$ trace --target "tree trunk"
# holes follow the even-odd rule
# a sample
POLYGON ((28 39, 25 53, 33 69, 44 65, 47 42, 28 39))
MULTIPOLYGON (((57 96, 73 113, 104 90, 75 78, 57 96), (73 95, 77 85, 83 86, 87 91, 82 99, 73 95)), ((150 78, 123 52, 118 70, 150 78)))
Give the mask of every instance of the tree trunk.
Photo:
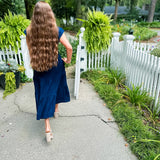
POLYGON ((24 0, 26 12, 26 15, 27 19, 30 19, 29 8, 29 4, 28 0, 24 0))
POLYGON ((154 17, 155 8, 157 0, 152 0, 151 3, 148 16, 148 22, 152 22, 154 17))
POLYGON ((114 21, 118 20, 117 19, 117 15, 119 3, 119 0, 116 0, 115 10, 114 15, 114 21))
POLYGON ((81 18, 81 0, 77 0, 76 13, 76 18, 81 18))
POLYGON ((68 23, 67 22, 68 18, 67 9, 65 6, 65 11, 66 23, 66 27, 68 23))
POLYGON ((96 12, 97 6, 97 0, 96 1, 94 8, 96 12))
POLYGON ((133 11, 133 2, 134 1, 130 0, 130 13, 134 12, 133 11))
MULTIPOLYGON (((82 18, 81 15, 81 0, 77 0, 77 1, 76 5, 77 3, 76 10, 76 18, 82 18)), ((83 22, 78 21, 77 19, 76 21, 79 25, 83 22)))

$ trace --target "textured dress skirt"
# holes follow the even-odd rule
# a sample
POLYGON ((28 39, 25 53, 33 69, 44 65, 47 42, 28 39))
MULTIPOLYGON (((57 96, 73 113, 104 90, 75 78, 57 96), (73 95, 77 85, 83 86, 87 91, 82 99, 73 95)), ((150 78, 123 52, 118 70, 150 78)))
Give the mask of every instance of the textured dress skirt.
MULTIPOLYGON (((58 54, 58 63, 56 67, 53 66, 49 71, 42 72, 38 72, 34 70, 33 81, 34 81, 35 93, 36 106, 37 114, 37 120, 44 119, 46 119, 50 117, 53 117, 55 110, 55 105, 59 103, 65 102, 69 102, 70 101, 70 97, 69 90, 67 85, 65 68, 63 60, 61 58, 60 54, 58 54)), ((59 27, 59 34, 58 39, 60 39, 64 32, 64 30, 63 29, 59 27)), ((26 29, 24 32, 27 35, 26 29)))
POLYGON ((66 78, 66 74, 63 60, 62 60, 60 55, 58 55, 58 63, 57 67, 53 67, 48 71, 44 72, 40 72, 34 71, 33 82, 34 80, 35 92, 36 105, 37 113, 37 120, 44 119, 51 117, 53 117, 55 110, 55 104, 61 103, 64 102, 69 102, 70 100, 70 96, 67 84, 66 78))

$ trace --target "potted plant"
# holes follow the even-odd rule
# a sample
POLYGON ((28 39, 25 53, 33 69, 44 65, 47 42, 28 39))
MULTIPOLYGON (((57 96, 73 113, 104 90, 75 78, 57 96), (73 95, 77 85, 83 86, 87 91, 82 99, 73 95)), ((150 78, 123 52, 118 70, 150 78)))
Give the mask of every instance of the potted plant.
POLYGON ((24 71, 24 67, 17 64, 15 60, 13 59, 10 60, 6 62, 2 61, 1 63, 0 61, 0 84, 2 88, 6 90, 7 88, 8 85, 11 90, 17 88, 19 88, 20 80, 20 72, 23 71, 24 71))

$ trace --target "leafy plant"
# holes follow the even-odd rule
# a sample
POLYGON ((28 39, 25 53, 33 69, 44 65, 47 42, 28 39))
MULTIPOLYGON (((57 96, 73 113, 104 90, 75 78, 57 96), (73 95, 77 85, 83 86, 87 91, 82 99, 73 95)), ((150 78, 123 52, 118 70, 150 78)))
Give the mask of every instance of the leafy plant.
POLYGON ((81 74, 81 78, 85 78, 86 79, 92 83, 94 83, 96 80, 101 79, 102 75, 106 73, 104 71, 90 70, 91 71, 87 70, 89 71, 84 72, 81 74))
POLYGON ((154 159, 159 152, 159 144, 150 142, 149 143, 145 143, 141 142, 142 143, 137 143, 135 142, 141 139, 158 139, 159 137, 158 135, 150 131, 148 126, 143 124, 143 119, 140 113, 133 107, 131 107, 127 104, 121 103, 123 104, 119 104, 112 108, 111 107, 112 111, 114 117, 118 123, 120 128, 120 130, 124 135, 125 136, 127 141, 130 145, 131 149, 136 155, 139 158, 137 159, 146 160, 154 159))
POLYGON ((94 82, 95 90, 99 93, 100 97, 106 101, 108 101, 108 106, 110 107, 114 105, 117 101, 121 100, 122 95, 118 92, 117 91, 116 89, 115 91, 115 86, 111 85, 108 85, 99 79, 100 80, 97 80, 94 82))
POLYGON ((154 48, 150 53, 150 54, 155 56, 160 57, 160 42, 158 40, 157 48, 154 48))
POLYGON ((140 22, 137 24, 139 27, 143 27, 156 28, 160 28, 160 22, 150 22, 152 23, 148 22, 140 22))
POLYGON ((9 10, 8 12, 8 16, 7 13, 4 17, 4 19, 1 19, 0 24, 0 48, 3 49, 6 47, 7 47, 8 49, 10 44, 13 50, 14 48, 16 52, 17 51, 19 46, 20 46, 20 36, 23 35, 24 35, 24 31, 30 23, 31 22, 20 15, 12 15, 12 14, 9 10), (18 41, 18 45, 17 43, 18 41))
POLYGON ((156 48, 152 50, 150 54, 155 56, 160 57, 160 48, 156 48))
POLYGON ((141 109, 146 109, 149 113, 149 117, 145 117, 147 118, 151 121, 154 122, 155 120, 153 116, 153 112, 150 107, 149 107, 151 103, 153 100, 146 91, 141 91, 141 86, 137 86, 135 87, 132 83, 132 88, 130 89, 129 87, 125 86, 126 90, 125 90, 122 92, 125 99, 123 100, 118 101, 117 104, 120 103, 125 102, 129 102, 134 105, 137 106, 138 106, 139 110, 143 113, 142 111, 144 111, 141 109))
POLYGON ((21 75, 21 82, 23 83, 27 82, 31 82, 33 80, 29 78, 28 78, 25 73, 26 72, 21 72, 20 77, 21 75))
POLYGON ((124 73, 121 71, 117 69, 118 70, 114 69, 109 69, 111 70, 106 70, 106 75, 103 75, 107 82, 111 84, 114 84, 117 89, 120 85, 122 87, 124 83, 126 78, 124 73))
POLYGON ((88 52, 91 53, 95 53, 100 51, 103 50, 107 49, 110 44, 110 42, 112 35, 111 27, 110 23, 111 21, 110 17, 109 17, 102 12, 93 10, 93 12, 89 10, 87 16, 87 20, 77 19, 85 23, 83 25, 85 28, 84 35, 84 39, 86 43, 87 46, 86 47, 88 52))
POLYGON ((156 32, 144 27, 136 27, 138 26, 134 27, 134 35, 136 40, 147 40, 155 36, 157 36, 157 32, 156 32))
POLYGON ((141 86, 137 86, 135 87, 132 83, 132 88, 130 89, 129 87, 125 86, 126 90, 124 90, 123 94, 124 96, 128 101, 136 106, 139 106, 139 108, 146 106, 144 105, 148 105, 150 104, 152 99, 151 99, 146 91, 141 91, 141 86))
POLYGON ((5 75, 5 91, 3 93, 3 98, 4 98, 8 95, 15 92, 16 90, 15 75, 13 72, 7 72, 5 75))
MULTIPOLYGON (((135 36, 135 40, 148 40, 153 37, 156 36, 157 36, 157 32, 153 31, 148 28, 144 27, 140 27, 136 25, 135 25, 133 26, 132 27, 132 28, 134 31, 133 35, 135 36)), ((121 25, 117 24, 117 25, 112 26, 112 32, 119 32, 121 33, 120 40, 123 40, 123 36, 127 34, 129 34, 129 29, 130 31, 131 26, 127 24, 123 24, 121 25)))
POLYGON ((15 59, 10 59, 10 60, 6 62, 2 61, 0 63, 0 71, 1 73, 12 72, 10 71, 14 72, 18 71, 23 72, 25 70, 24 67, 25 66, 18 65, 15 59))

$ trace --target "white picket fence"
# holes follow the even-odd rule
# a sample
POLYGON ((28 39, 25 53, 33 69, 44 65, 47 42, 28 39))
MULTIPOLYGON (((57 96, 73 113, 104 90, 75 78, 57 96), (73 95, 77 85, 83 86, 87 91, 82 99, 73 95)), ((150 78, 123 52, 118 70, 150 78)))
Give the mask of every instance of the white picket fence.
POLYGON ((0 52, 0 61, 8 61, 13 59, 17 62, 15 63, 22 65, 22 61, 23 61, 21 53, 22 53, 20 49, 19 48, 17 54, 13 49, 12 51, 11 46, 9 46, 9 49, 6 48, 1 51, 0 52))
POLYGON ((113 36, 111 48, 111 68, 118 69, 122 70, 126 75, 126 85, 130 87, 131 88, 133 83, 134 86, 141 86, 141 90, 144 90, 148 92, 150 96, 155 98, 155 105, 156 107, 158 103, 159 105, 160 95, 160 58, 152 55, 149 53, 156 47, 156 43, 155 46, 148 44, 142 44, 134 42, 133 43, 134 36, 130 35, 126 36, 124 36, 124 41, 120 43, 119 38, 120 34, 116 33, 112 35, 116 34, 117 38, 115 39, 113 36))
POLYGON ((22 61, 25 68, 25 74, 26 74, 28 78, 33 78, 33 71, 31 67, 30 66, 30 59, 27 46, 26 41, 26 37, 24 36, 19 37, 21 38, 21 48, 18 48, 18 50, 17 54, 13 48, 12 50, 10 45, 8 50, 6 47, 4 50, 0 50, 0 61, 8 61, 12 59, 13 59, 17 62, 15 63, 22 65, 22 61))
POLYGON ((159 102, 160 96, 160 58, 157 57, 149 54, 150 51, 154 49, 155 46, 150 45, 146 44, 141 44, 134 42, 133 43, 134 37, 133 35, 125 35, 124 37, 124 41, 119 41, 120 33, 113 33, 113 36, 111 45, 107 51, 103 51, 99 53, 95 54, 87 54, 85 41, 83 40, 83 36, 84 28, 82 28, 81 31, 82 32, 79 37, 79 43, 77 51, 76 67, 75 78, 75 90, 74 94, 77 100, 78 99, 79 85, 80 77, 80 73, 87 70, 94 69, 99 69, 104 70, 104 68, 109 66, 114 69, 118 69, 124 72, 126 75, 127 80, 126 83, 127 86, 132 87, 132 83, 135 86, 142 86, 140 90, 146 90, 150 95, 151 96, 155 98, 155 104, 156 106, 159 102), (110 57, 110 65, 109 62, 109 55, 110 57))

